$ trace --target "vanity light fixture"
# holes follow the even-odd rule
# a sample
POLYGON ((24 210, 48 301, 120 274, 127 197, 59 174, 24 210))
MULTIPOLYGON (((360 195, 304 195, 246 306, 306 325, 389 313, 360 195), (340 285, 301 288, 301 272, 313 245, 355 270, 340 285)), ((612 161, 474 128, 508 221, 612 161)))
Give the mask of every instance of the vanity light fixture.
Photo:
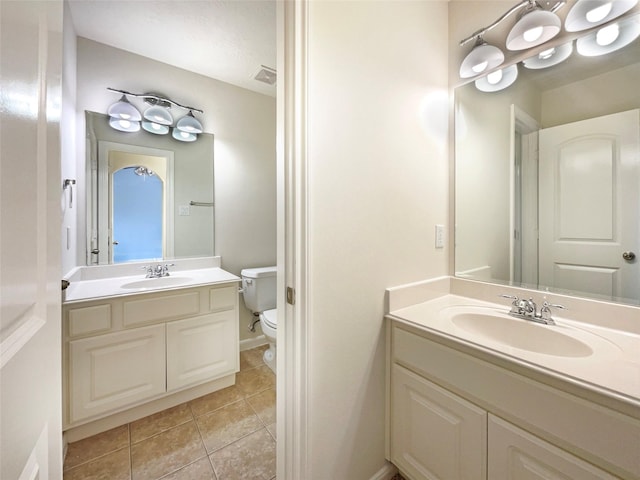
POLYGON ((163 125, 155 122, 149 121, 142 121, 142 128, 146 131, 158 135, 164 135, 169 132, 169 128, 167 125, 163 125))
POLYGON ((135 121, 117 118, 118 117, 109 117, 109 125, 113 128, 120 131, 129 133, 136 132, 140 130, 140 121, 135 121))
POLYGON ((573 42, 569 42, 562 45, 546 49, 533 56, 523 60, 524 67, 531 69, 544 69, 558 64, 569 58, 573 51, 573 42))
POLYGON ((502 64, 504 60, 504 54, 499 48, 488 44, 483 40, 481 36, 478 36, 474 47, 468 55, 464 59, 461 65, 459 74, 461 78, 468 78, 476 76, 484 72, 492 69, 502 64))
POLYGON ((496 92, 504 89, 510 86, 516 81, 518 74, 517 64, 514 64, 507 67, 492 72, 487 75, 480 78, 475 81, 475 85, 478 90, 485 92, 496 92))
POLYGON ((170 99, 154 93, 146 93, 138 94, 111 88, 106 89, 122 94, 121 99, 109 108, 110 126, 115 129, 125 132, 136 132, 140 130, 140 122, 144 116, 141 127, 146 131, 154 134, 163 135, 168 133, 174 121, 169 109, 174 105, 188 111, 188 113, 178 121, 173 129, 172 135, 176 140, 191 142, 197 140, 197 134, 204 132, 200 121, 195 118, 194 112, 204 113, 197 108, 180 104, 170 99), (144 115, 140 114, 139 110, 128 101, 127 96, 141 98, 151 106, 144 111, 144 115))
POLYGON ((485 34, 516 12, 520 12, 518 20, 511 30, 506 41, 506 47, 510 50, 521 50, 537 46, 556 36, 561 30, 561 22, 555 12, 564 5, 565 0, 558 0, 550 10, 544 10, 536 0, 522 0, 490 25, 482 28, 460 42, 460 47, 475 39, 475 46, 462 62, 460 69, 460 78, 470 78, 481 74, 502 64, 504 60, 504 53, 497 47, 487 44, 483 38, 485 34))
POLYGON ((543 10, 536 2, 531 2, 521 13, 518 21, 513 27, 508 35, 506 42, 507 49, 512 50, 522 50, 534 47, 542 44, 555 37, 561 31, 561 19, 552 11, 543 10))
POLYGON ((177 140, 185 142, 192 142, 196 140, 197 139, 197 135, 192 133, 187 132, 174 128, 172 132, 172 137, 177 140))
POLYGON ((638 0, 577 0, 567 15, 565 22, 565 28, 567 32, 575 32, 584 30, 604 24, 622 15, 630 10, 638 4, 638 0))
POLYGON ((620 49, 630 44, 640 36, 640 22, 637 15, 605 26, 585 36, 576 40, 576 49, 579 54, 584 56, 591 57, 598 56, 610 53, 620 49))
POLYGON ((193 133, 195 134, 204 132, 202 125, 195 117, 191 109, 188 114, 179 120, 176 125, 176 129, 189 133, 193 133))
POLYGON ((141 121, 141 115, 139 111, 130 103, 124 94, 123 94, 120 100, 110 106, 107 113, 110 117, 115 118, 132 121, 141 121))

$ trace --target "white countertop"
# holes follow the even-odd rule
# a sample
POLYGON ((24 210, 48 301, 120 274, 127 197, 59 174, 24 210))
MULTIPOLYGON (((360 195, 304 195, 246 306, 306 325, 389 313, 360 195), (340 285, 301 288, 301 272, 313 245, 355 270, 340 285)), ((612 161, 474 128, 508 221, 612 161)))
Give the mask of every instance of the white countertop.
POLYGON ((169 276, 158 279, 157 285, 153 285, 154 282, 145 282, 145 273, 130 275, 84 280, 71 279, 70 284, 64 293, 64 303, 71 303, 118 296, 196 287, 202 285, 242 281, 239 277, 217 267, 201 268, 171 271, 169 276), (136 284, 141 281, 143 285, 132 288, 124 288, 123 285, 135 283, 136 284), (173 283, 163 283, 164 278, 173 283))
POLYGON ((555 329, 561 334, 573 337, 593 347, 593 353, 586 356, 572 357, 538 353, 506 345, 482 335, 477 335, 458 327, 446 318, 445 312, 452 307, 472 307, 480 313, 503 315, 509 311, 508 306, 450 294, 446 294, 434 299, 391 311, 390 316, 431 333, 482 351, 534 369, 599 393, 607 395, 640 407, 640 335, 628 332, 566 319, 554 312, 555 326, 538 324, 525 320, 513 320, 530 323, 532 328, 555 329))

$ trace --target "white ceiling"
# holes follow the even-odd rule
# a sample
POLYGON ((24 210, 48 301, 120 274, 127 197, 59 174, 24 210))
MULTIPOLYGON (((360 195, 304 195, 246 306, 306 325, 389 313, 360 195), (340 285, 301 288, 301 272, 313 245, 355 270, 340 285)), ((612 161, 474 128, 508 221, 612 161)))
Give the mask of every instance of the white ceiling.
POLYGON ((260 93, 275 96, 276 87, 253 79, 263 65, 276 69, 276 0, 69 0, 70 9, 77 35, 105 44, 260 93))

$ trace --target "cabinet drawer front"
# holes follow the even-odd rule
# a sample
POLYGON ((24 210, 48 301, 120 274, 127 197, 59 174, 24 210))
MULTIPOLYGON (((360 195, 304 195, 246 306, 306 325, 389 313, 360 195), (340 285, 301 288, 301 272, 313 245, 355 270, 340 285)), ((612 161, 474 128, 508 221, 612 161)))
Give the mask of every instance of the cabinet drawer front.
POLYGON ((167 387, 168 391, 180 389, 187 386, 212 380, 238 371, 239 359, 239 353, 237 337, 238 330, 235 312, 228 311, 167 323, 167 387))
POLYGON ((88 338, 69 342, 69 381, 70 419, 71 423, 88 418, 138 402, 164 392, 166 383, 165 352, 165 325, 156 325, 88 338))
POLYGON ((129 300, 124 302, 123 323, 125 327, 137 325, 152 322, 156 323, 160 321, 197 314, 200 310, 200 294, 197 290, 192 292, 179 294, 164 294, 145 298, 137 300, 129 300))
POLYGON ((556 447, 541 439, 530 434, 519 428, 492 415, 489 415, 489 442, 488 473, 491 480, 527 479, 534 480, 564 480, 568 478, 584 480, 613 480, 617 478, 567 452, 556 447))
POLYGON ((392 367, 391 428, 391 460, 414 478, 435 479, 486 480, 486 423, 487 413, 471 403, 445 390, 394 363, 392 367))
POLYGON ((69 337, 75 337, 104 332, 108 331, 112 328, 111 319, 111 305, 108 304, 86 307, 70 309, 68 312, 68 317, 69 337))
POLYGON ((235 309, 238 301, 238 289, 235 285, 230 287, 214 288, 210 289, 210 311, 218 311, 235 309))

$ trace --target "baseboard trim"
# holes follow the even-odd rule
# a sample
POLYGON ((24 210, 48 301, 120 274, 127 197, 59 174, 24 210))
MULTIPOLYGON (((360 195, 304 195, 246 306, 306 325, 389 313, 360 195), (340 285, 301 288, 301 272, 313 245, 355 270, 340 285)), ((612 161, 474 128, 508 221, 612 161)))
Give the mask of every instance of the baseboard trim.
POLYGON ((387 461, 385 465, 377 472, 369 480, 390 480, 398 473, 398 469, 391 463, 387 461))
POLYGON ((259 335, 259 336, 242 340, 239 342, 240 346, 240 351, 244 351, 264 345, 268 344, 268 341, 264 335, 259 335))

